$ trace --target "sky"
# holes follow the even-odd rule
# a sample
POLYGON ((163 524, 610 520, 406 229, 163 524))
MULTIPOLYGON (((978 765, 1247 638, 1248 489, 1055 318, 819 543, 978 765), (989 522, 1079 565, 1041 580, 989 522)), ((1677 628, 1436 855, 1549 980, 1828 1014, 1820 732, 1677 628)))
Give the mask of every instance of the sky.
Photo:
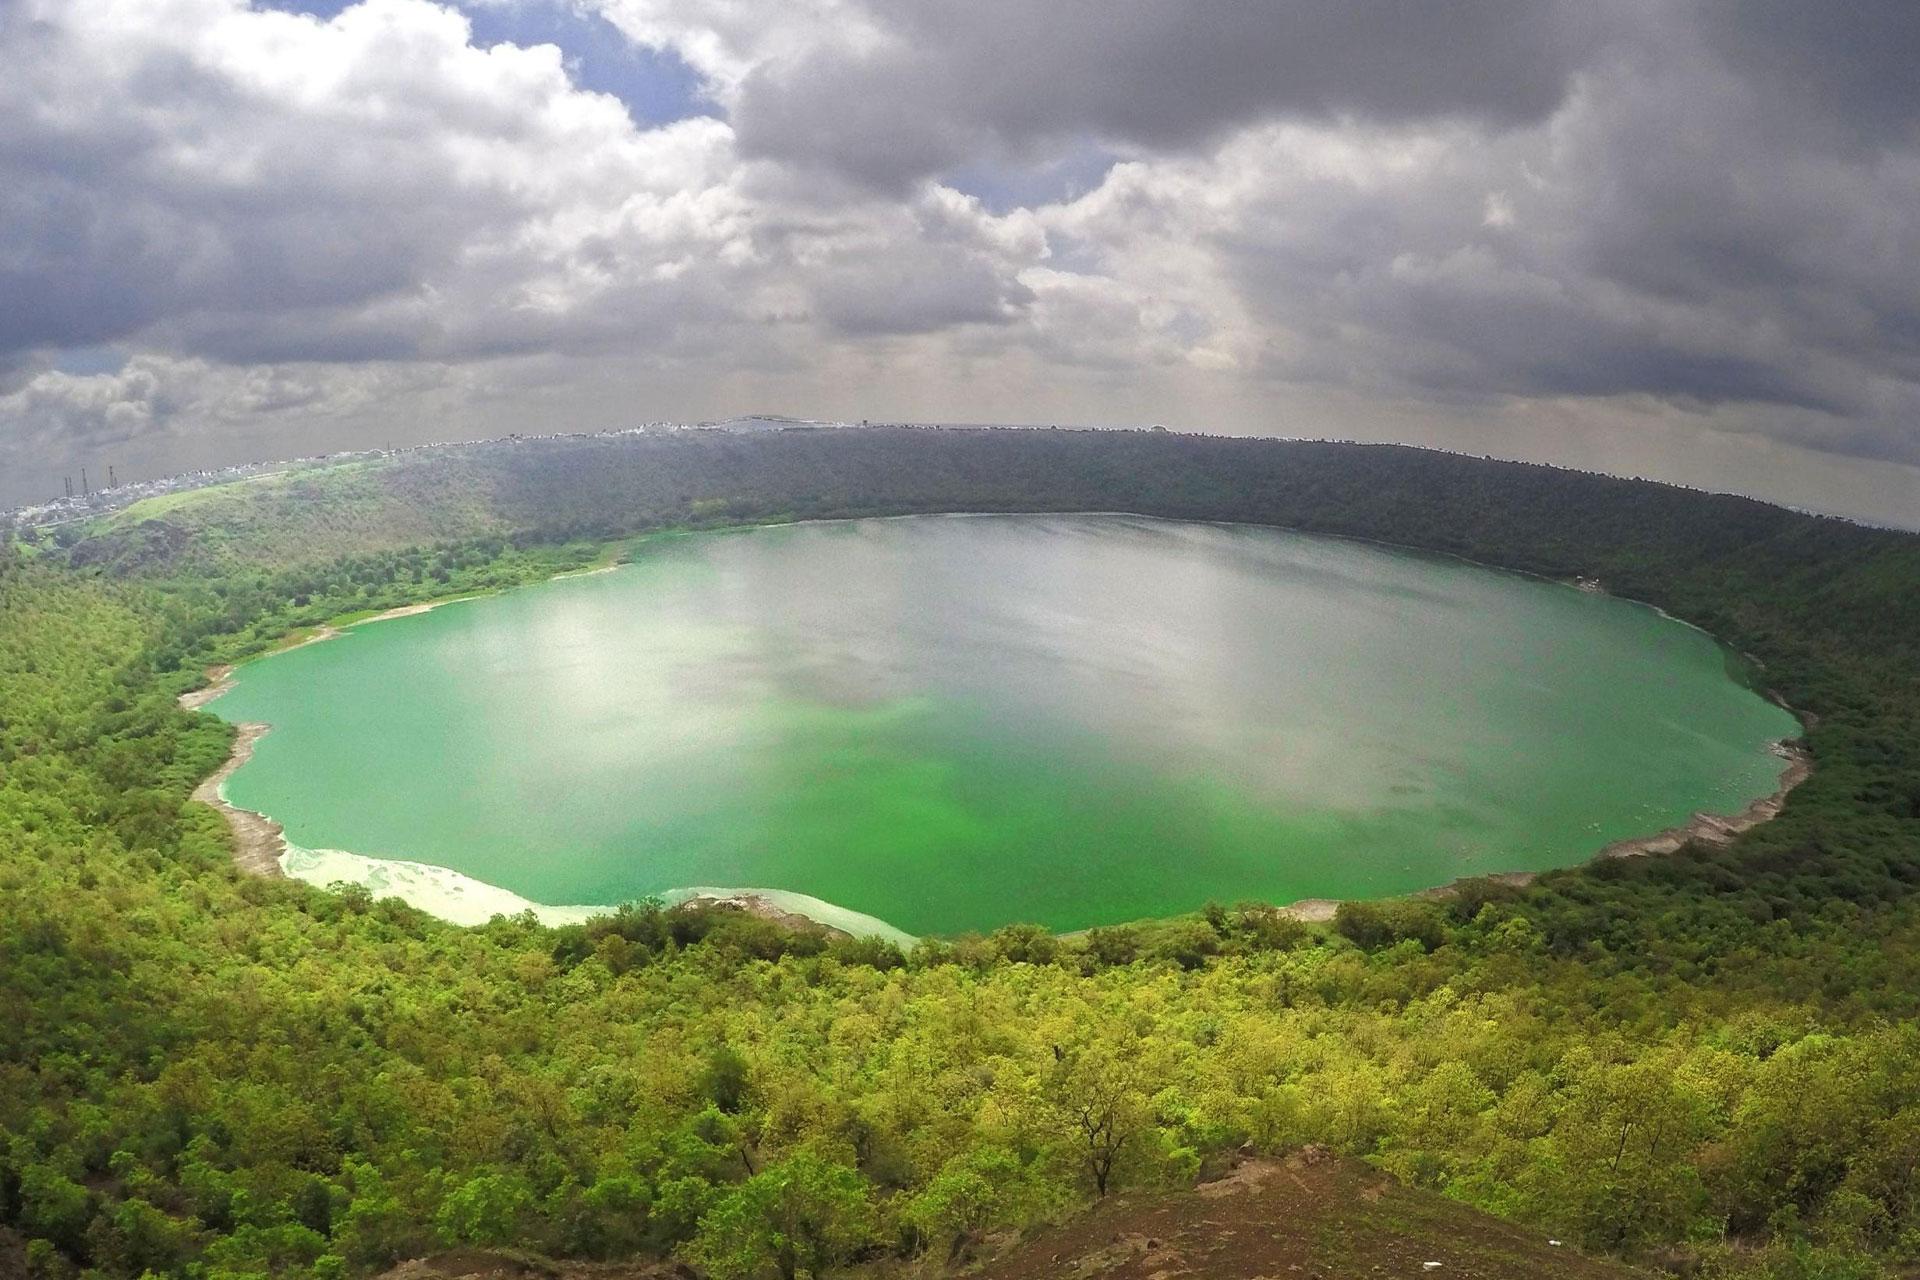
POLYGON ((56 495, 81 466, 131 479, 209 465, 383 445, 772 412, 815 418, 1168 426, 1226 433, 1398 441, 1656 478, 1920 527, 1920 5, 1908 0, 1453 0, 1047 0, 0 0, 0 506, 56 495))

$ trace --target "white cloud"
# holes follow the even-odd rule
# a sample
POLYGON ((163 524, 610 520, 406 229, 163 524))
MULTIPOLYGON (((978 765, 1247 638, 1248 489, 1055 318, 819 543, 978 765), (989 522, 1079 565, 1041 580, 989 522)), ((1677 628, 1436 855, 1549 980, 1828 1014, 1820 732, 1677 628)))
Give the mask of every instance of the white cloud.
POLYGON ((1725 43, 1685 5, 1622 8, 1603 24, 1565 7, 1481 0, 1441 31, 1392 23, 1401 5, 1358 5, 1303 29, 1265 3, 1232 4, 1171 34, 1154 4, 950 7, 843 0, 568 0, 695 67, 723 114, 642 129, 617 99, 580 89, 558 47, 475 46, 460 10, 428 0, 365 0, 326 20, 220 0, 0 0, 0 468, 140 438, 259 450, 306 430, 319 449, 347 443, 721 413, 747 406, 870 417, 1149 421, 1315 433, 1360 423, 1533 413, 1545 440, 1594 427, 1573 405, 1876 457, 1920 457, 1920 145, 1881 122, 1869 145, 1837 145, 1820 96, 1781 98, 1746 69, 1776 55, 1725 43), (1093 146, 1122 159, 1077 197, 1001 213, 939 180, 1093 146), (138 353, 118 373, 54 373, 59 352, 103 343, 138 353))

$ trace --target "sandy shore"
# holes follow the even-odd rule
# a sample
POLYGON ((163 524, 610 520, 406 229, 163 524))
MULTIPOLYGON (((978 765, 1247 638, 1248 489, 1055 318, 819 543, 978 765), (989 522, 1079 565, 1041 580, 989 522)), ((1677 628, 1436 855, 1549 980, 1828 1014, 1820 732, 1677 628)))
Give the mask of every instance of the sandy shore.
POLYGON ((228 663, 207 668, 206 675, 209 683, 201 688, 181 694, 178 699, 179 705, 188 710, 198 710, 232 689, 234 667, 228 663))
MULTIPOLYGON (((403 617, 414 616, 427 613, 444 604, 454 602, 451 600, 438 601, 399 606, 349 624, 355 626, 403 617)), ((464 599, 473 597, 458 597, 464 599)))
POLYGON ((261 814, 231 805, 220 794, 220 786, 250 758, 255 745, 271 727, 263 723, 238 724, 233 749, 227 761, 192 791, 192 798, 215 808, 225 817, 233 834, 235 864, 244 873, 276 879, 284 875, 279 859, 286 848, 281 826, 261 814))
MULTIPOLYGON (((203 687, 181 694, 178 699, 179 705, 188 710, 200 710, 232 689, 236 667, 231 664, 221 664, 207 668, 208 683, 203 687)), ((271 656, 335 638, 343 633, 344 628, 327 623, 319 625, 296 641, 279 646, 259 656, 271 656)), ((468 599, 474 597, 457 597, 453 599, 396 607, 349 624, 349 627, 425 613, 457 599, 468 599)))

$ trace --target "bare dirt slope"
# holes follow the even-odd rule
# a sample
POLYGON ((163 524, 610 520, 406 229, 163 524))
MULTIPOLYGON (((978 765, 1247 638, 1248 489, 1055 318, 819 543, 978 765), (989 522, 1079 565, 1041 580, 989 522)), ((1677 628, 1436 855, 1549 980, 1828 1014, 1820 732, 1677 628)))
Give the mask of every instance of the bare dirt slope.
POLYGON ((667 1262, 601 1263, 557 1263, 505 1250, 458 1249, 429 1258, 405 1262, 383 1274, 376 1280, 696 1280, 700 1273, 682 1264, 667 1262))
MULTIPOLYGON (((1309 1150, 1281 1160, 1245 1160, 1227 1176, 1191 1191, 1116 1196, 1062 1226, 1047 1229, 976 1266, 962 1261, 943 1271, 937 1262, 877 1258, 846 1273, 861 1280, 927 1280, 936 1274, 964 1280, 1396 1280, 1648 1280, 1648 1274, 1553 1244, 1541 1233, 1496 1219, 1438 1195, 1406 1188, 1361 1163, 1309 1150)), ((675 1262, 596 1263, 554 1262, 510 1251, 465 1249, 402 1264, 379 1280, 700 1280, 702 1272, 675 1262)))
POLYGON ((1354 1280, 1424 1277, 1441 1280, 1632 1280, 1646 1274, 1614 1263, 1590 1259, 1531 1230, 1496 1219, 1437 1195, 1406 1188, 1360 1163, 1306 1151, 1283 1160, 1253 1160, 1193 1192, 1117 1196, 1080 1218, 1026 1242, 972 1274, 983 1280, 1354 1280))
POLYGON ((28 1280, 29 1273, 24 1239, 16 1233, 5 1227, 0 1227, 0 1280, 28 1280))

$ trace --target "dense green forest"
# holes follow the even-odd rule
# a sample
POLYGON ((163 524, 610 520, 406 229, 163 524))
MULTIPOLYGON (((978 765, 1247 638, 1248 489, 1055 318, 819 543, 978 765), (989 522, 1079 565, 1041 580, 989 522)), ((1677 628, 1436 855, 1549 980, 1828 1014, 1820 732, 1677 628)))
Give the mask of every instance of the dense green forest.
POLYGON ((880 430, 530 441, 425 452, 166 499, 0 550, 0 1216, 41 1275, 360 1275, 448 1244, 508 1244, 568 1257, 678 1256, 717 1276, 940 1274, 991 1234, 1054 1218, 1116 1188, 1187 1185, 1233 1152, 1320 1143, 1447 1194, 1593 1247, 1707 1276, 1874 1277, 1920 1255, 1920 538, 1649 484, 1395 448, 1113 433, 880 430), (187 794, 227 754, 228 726, 175 703, 210 664, 250 656, 304 626, 413 599, 507 586, 591 562, 616 540, 663 528, 954 509, 1099 510, 1269 523, 1419 546, 1551 576, 1588 575, 1705 627, 1756 659, 1768 687, 1804 714, 1816 769, 1779 817, 1723 849, 1600 863, 1517 890, 1472 883, 1451 899, 1350 905, 1329 929, 1307 928, 1253 903, 1061 940, 1032 927, 895 948, 793 932, 732 912, 632 907, 587 925, 548 930, 525 918, 459 930, 398 904, 236 874, 221 819, 187 794))

